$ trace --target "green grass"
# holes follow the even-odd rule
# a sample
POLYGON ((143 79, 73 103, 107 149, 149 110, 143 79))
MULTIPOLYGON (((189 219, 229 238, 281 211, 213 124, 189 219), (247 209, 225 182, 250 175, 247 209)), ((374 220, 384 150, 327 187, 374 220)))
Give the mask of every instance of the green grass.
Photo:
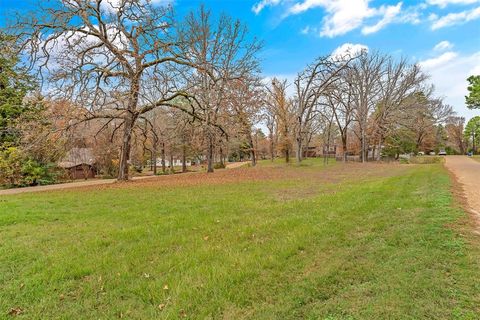
MULTIPOLYGON (((449 176, 441 166, 441 165, 403 167, 400 175, 336 184, 320 184, 316 188, 301 179, 183 187, 114 188, 26 194, 0 197, 0 318, 12 318, 7 314, 11 308, 20 307, 23 311, 16 319, 174 319, 185 317, 191 319, 478 319, 480 312, 480 252, 478 239, 473 236, 465 213, 452 205, 449 176), (309 188, 308 197, 294 191, 309 188), (286 199, 279 194, 297 195, 286 199)), ((325 169, 314 160, 309 160, 304 167, 290 166, 284 168, 302 173, 325 169)))

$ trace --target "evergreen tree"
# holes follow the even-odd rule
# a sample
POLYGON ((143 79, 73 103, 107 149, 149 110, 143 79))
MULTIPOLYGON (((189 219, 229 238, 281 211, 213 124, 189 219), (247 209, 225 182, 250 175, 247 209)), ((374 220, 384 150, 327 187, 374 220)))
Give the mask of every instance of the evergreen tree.
POLYGON ((20 65, 20 58, 17 52, 14 38, 5 34, 0 31, 0 146, 5 143, 14 144, 18 141, 19 135, 15 127, 15 122, 22 114, 28 110, 28 106, 23 103, 25 97, 28 92, 33 89, 33 83, 25 68, 20 65))

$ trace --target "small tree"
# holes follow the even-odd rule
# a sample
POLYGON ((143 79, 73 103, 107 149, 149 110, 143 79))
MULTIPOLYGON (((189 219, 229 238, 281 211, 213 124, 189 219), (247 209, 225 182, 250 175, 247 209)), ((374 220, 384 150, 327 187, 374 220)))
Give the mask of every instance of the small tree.
POLYGON ((476 154, 480 140, 480 116, 475 116, 469 120, 465 128, 464 135, 468 142, 472 141, 471 142, 472 150, 473 154, 476 154))
POLYGON ((470 84, 467 89, 469 91, 469 95, 465 97, 466 101, 466 104, 468 108, 473 109, 480 108, 480 75, 473 76, 472 74, 467 80, 470 84))

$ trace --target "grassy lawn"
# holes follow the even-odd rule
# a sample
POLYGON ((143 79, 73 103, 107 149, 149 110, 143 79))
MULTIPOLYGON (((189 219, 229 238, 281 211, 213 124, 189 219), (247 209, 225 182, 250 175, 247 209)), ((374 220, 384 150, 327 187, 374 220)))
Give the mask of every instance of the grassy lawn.
POLYGON ((109 187, 26 194, 0 197, 0 318, 39 319, 353 319, 478 319, 480 312, 480 241, 473 235, 467 214, 452 205, 449 176, 440 164, 395 166, 385 169, 390 174, 374 176, 376 169, 369 166, 370 176, 354 175, 349 179, 336 179, 337 173, 346 172, 340 163, 323 167, 321 159, 307 161, 303 166, 263 163, 257 168, 233 169, 228 174, 238 174, 251 170, 268 170, 289 173, 283 178, 235 182, 221 181, 187 186, 151 184, 140 187, 109 187), (18 316, 7 315, 12 308, 18 308, 18 316))

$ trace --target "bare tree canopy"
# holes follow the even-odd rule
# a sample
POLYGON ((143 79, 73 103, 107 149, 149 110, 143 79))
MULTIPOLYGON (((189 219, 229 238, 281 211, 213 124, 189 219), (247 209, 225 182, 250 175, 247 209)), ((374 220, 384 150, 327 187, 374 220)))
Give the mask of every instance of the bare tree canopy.
MULTIPOLYGON (((200 102, 201 96, 181 74, 208 76, 209 84, 221 87, 216 93, 221 96, 226 80, 233 78, 238 78, 257 67, 255 56, 258 46, 255 41, 249 43, 246 30, 238 21, 233 21, 227 17, 222 17, 216 25, 216 30, 206 11, 202 8, 198 17, 192 13, 183 24, 176 21, 171 7, 153 6, 150 1, 130 0, 119 1, 117 6, 101 0, 62 0, 59 6, 43 8, 45 14, 34 18, 20 19, 14 29, 30 59, 31 65, 48 84, 46 88, 52 97, 67 99, 84 108, 85 115, 75 123, 100 118, 108 119, 108 123, 122 129, 123 133, 119 175, 120 180, 128 180, 128 167, 133 127, 139 117, 157 107, 164 106, 176 108, 197 118, 195 106, 206 106, 200 102)), ((210 124, 212 115, 208 113, 201 119, 210 124)))

